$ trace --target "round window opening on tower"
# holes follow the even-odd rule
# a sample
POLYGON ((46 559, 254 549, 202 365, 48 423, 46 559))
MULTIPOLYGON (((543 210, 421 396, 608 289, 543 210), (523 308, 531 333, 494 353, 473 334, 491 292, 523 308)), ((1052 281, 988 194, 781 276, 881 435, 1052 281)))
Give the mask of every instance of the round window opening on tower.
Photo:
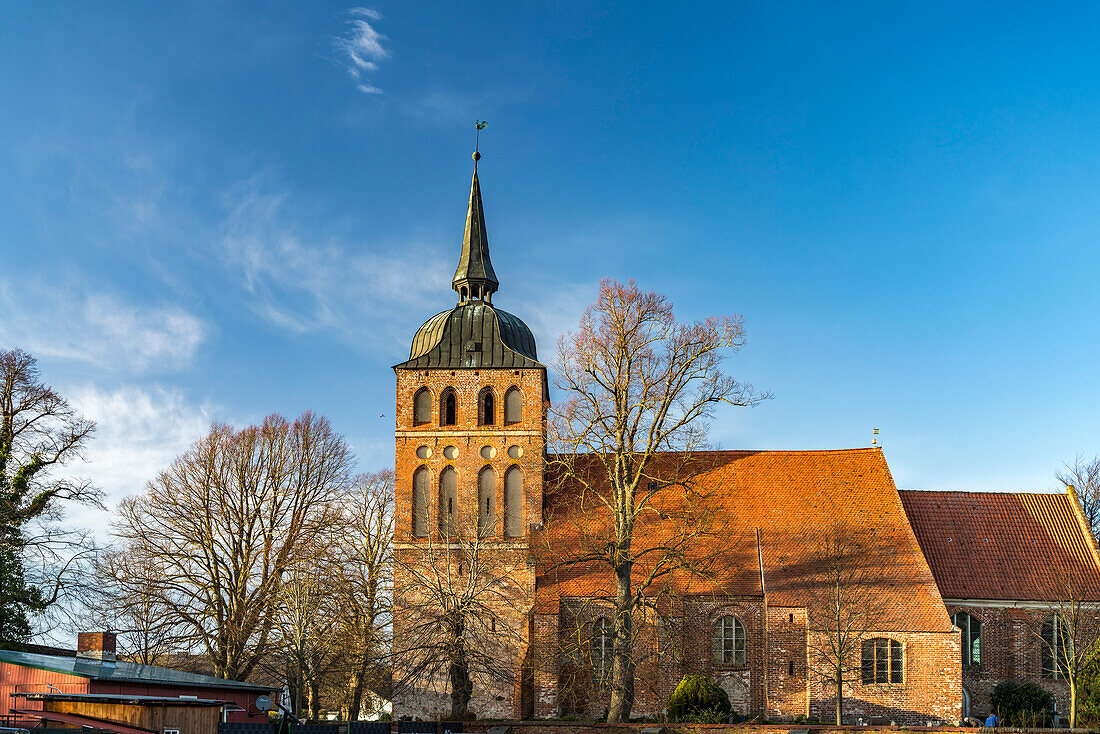
POLYGON ((496 449, 491 446, 485 446, 481 448, 480 453, 481 456, 484 460, 488 461, 494 458, 496 454, 496 449))
POLYGON ((425 460, 431 457, 432 451, 430 447, 425 445, 421 445, 416 450, 416 457, 422 460, 425 460))
POLYGON ((443 449, 443 454, 446 459, 451 460, 455 459, 457 457, 458 451, 456 447, 452 445, 453 446, 448 446, 443 449))

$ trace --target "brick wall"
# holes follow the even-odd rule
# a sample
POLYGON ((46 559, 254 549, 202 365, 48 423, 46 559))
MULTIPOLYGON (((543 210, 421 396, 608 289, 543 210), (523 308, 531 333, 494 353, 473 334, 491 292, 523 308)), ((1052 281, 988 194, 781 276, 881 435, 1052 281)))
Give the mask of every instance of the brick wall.
POLYGON ((768 621, 768 689, 767 715, 788 718, 809 715, 809 685, 807 655, 807 618, 805 608, 783 607, 769 607, 767 611, 768 621))
POLYGON ((1044 619, 1050 614, 1050 610, 1000 607, 950 605, 947 610, 952 616, 959 612, 966 612, 981 622, 981 664, 965 666, 962 672, 962 683, 970 697, 971 716, 986 716, 990 711, 990 700, 993 689, 1000 683, 1007 680, 1031 680, 1055 695, 1058 710, 1064 717, 1069 713, 1069 690, 1065 681, 1043 678, 1041 674, 1041 649, 1038 634, 1044 619))
MULTIPOLYGON (((959 635, 952 633, 889 632, 876 635, 901 642, 903 646, 903 683, 864 684, 859 680, 859 651, 855 652, 851 664, 856 681, 846 684, 844 694, 844 723, 855 723, 856 718, 887 717, 901 724, 922 724, 929 722, 957 724, 961 715, 961 672, 959 635)), ((810 689, 810 704, 811 718, 830 721, 835 715, 835 685, 811 674, 810 689)), ((817 648, 822 644, 817 633, 810 631, 809 641, 812 648, 817 648)))
MULTIPOLYGON (((405 577, 411 565, 435 566, 442 575, 462 575, 460 555, 469 554, 469 547, 456 542, 448 564, 446 543, 412 538, 413 511, 412 480, 414 471, 423 465, 431 475, 427 526, 433 531, 439 527, 439 476, 446 467, 454 468, 458 477, 458 524, 461 532, 477 528, 479 472, 490 466, 496 474, 495 530, 478 551, 482 563, 496 564, 500 580, 493 592, 482 595, 500 629, 508 629, 508 644, 492 639, 472 639, 472 644, 490 651, 512 668, 512 679, 475 677, 470 710, 480 717, 509 718, 529 716, 537 702, 530 697, 535 677, 545 677, 527 650, 533 627, 530 613, 534 598, 535 570, 530 547, 530 527, 542 525, 543 461, 545 450, 545 375, 543 370, 482 369, 476 370, 397 370, 395 450, 395 589, 398 602, 394 617, 394 650, 406 652, 417 645, 410 632, 416 600, 401 596, 410 585, 405 577), (505 472, 517 466, 523 475, 522 536, 504 539, 505 472), (514 425, 503 425, 505 392, 515 385, 523 394, 522 422, 514 425), (423 387, 432 393, 432 421, 420 426, 413 425, 413 396, 423 387), (482 426, 478 421, 478 394, 488 385, 495 396, 495 424, 482 426), (440 426, 440 395, 448 386, 456 390, 456 426, 440 426)), ((420 676, 414 685, 394 693, 394 715, 425 719, 446 716, 450 709, 449 684, 441 669, 435 676, 420 676)), ((404 667, 415 655, 399 656, 394 672, 397 681, 406 674, 404 667)))

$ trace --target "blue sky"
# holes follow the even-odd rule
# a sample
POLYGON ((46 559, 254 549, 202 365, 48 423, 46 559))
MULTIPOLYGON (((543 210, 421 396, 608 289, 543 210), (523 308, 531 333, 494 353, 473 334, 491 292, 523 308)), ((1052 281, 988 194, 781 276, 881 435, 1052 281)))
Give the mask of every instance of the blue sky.
POLYGON ((84 471, 117 498, 135 490, 216 420, 244 424, 271 412, 320 411, 353 443, 366 470, 392 463, 393 372, 418 324, 455 301, 449 289, 464 220, 475 118, 487 119, 481 174, 493 261, 502 284, 494 302, 529 321, 545 361, 607 275, 669 294, 683 318, 743 313, 750 339, 729 369, 776 395, 760 408, 724 412, 712 436, 724 448, 831 448, 867 445, 878 426, 898 485, 905 488, 1047 489, 1062 461, 1100 451, 1097 315, 1100 155, 1100 8, 1093 4, 770 3, 672 6, 666 3, 422 3, 385 1, 363 7, 327 2, 27 3, 6 7, 0 38, 0 342, 39 354, 44 375, 101 423, 84 471))

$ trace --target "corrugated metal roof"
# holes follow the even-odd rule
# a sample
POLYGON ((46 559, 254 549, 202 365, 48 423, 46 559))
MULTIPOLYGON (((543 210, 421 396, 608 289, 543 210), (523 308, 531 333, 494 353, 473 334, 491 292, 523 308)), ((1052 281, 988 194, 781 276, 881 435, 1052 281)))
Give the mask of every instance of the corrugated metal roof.
POLYGON ((136 682, 154 684, 259 691, 267 692, 274 689, 267 686, 229 680, 153 666, 143 665, 123 660, 113 664, 80 658, 44 655, 17 651, 0 650, 0 661, 22 666, 87 678, 97 681, 136 682))
POLYGON ((416 369, 445 368, 483 368, 498 367, 524 369, 544 367, 538 362, 534 337, 529 328, 516 316, 480 301, 463 303, 450 310, 435 315, 421 326, 413 337, 409 360, 394 367, 416 369))
POLYGON ((902 502, 942 595, 947 598, 1034 601, 1057 601, 1071 593, 1085 599, 1100 600, 1100 568, 1071 497, 1065 494, 935 491, 900 491, 902 502))

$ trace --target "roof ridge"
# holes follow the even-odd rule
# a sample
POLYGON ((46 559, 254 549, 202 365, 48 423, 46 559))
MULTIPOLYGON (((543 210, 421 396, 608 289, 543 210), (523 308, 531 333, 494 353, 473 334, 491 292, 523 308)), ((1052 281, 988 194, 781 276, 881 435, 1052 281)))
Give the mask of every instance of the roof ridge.
POLYGON ((1041 496, 1064 496, 1065 492, 1061 490, 990 490, 968 489, 930 489, 908 488, 904 489, 898 488, 899 492, 921 493, 960 494, 984 494, 1002 496, 1036 495, 1041 496))

